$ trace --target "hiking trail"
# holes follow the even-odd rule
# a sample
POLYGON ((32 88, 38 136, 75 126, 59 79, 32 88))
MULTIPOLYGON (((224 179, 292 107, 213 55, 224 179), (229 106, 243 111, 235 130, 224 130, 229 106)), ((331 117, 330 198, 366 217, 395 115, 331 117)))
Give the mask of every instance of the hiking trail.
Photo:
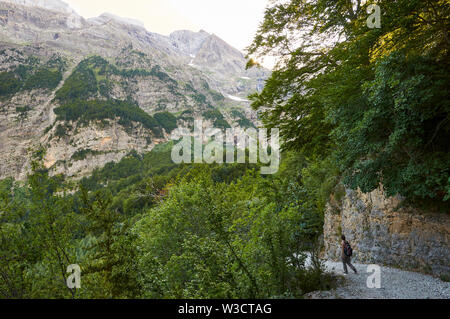
POLYGON ((368 268, 369 264, 363 264, 353 263, 359 274, 355 274, 349 268, 349 274, 344 277, 342 262, 325 261, 325 265, 328 272, 335 274, 342 278, 339 283, 337 288, 329 291, 320 291, 311 293, 307 295, 306 299, 450 299, 450 282, 445 282, 438 278, 432 276, 414 272, 407 271, 380 265, 381 269, 381 288, 368 288, 367 281, 369 276, 373 275, 373 271, 368 273, 368 268))

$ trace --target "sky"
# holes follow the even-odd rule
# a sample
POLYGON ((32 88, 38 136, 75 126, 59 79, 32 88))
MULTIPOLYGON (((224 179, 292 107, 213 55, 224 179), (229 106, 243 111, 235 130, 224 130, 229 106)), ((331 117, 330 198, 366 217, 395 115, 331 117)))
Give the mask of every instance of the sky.
POLYGON ((195 31, 203 30, 215 34, 236 48, 242 51, 251 44, 259 24, 263 19, 264 11, 269 0, 120 0, 63 0, 82 16, 86 18, 95 17, 107 12, 123 17, 135 19, 143 22, 147 30, 156 33, 167 35, 176 30, 185 29, 195 31))

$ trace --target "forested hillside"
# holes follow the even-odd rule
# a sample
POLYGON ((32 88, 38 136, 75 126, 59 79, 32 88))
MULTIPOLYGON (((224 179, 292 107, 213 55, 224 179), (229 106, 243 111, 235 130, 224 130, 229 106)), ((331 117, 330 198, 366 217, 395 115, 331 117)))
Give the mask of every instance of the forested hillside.
MULTIPOLYGON (((448 217, 450 210, 450 164, 449 37, 450 6, 448 0, 379 0, 381 27, 369 27, 367 8, 371 2, 343 0, 271 1, 253 43, 248 49, 250 70, 266 54, 277 56, 278 62, 262 91, 245 88, 239 92, 251 92, 252 106, 266 128, 279 128, 283 146, 280 169, 275 175, 260 175, 261 164, 174 164, 170 156, 174 143, 163 139, 179 125, 191 128, 194 118, 203 118, 222 130, 235 125, 245 128, 257 126, 257 121, 208 84, 206 73, 185 74, 167 61, 159 67, 160 52, 145 54, 130 47, 124 49, 135 61, 116 54, 107 58, 92 54, 73 64, 69 73, 67 61, 56 56, 38 62, 27 59, 0 73, 0 98, 7 103, 15 96, 36 90, 55 90, 50 103, 55 121, 44 133, 51 137, 32 151, 29 174, 22 180, 7 178, 0 181, 0 298, 302 298, 310 292, 332 289, 337 283, 335 276, 327 273, 320 258, 325 210, 345 196, 347 190, 370 192, 382 187, 387 196, 401 196, 402 204, 448 217), (48 165, 49 153, 62 150, 58 143, 64 143, 68 167, 82 161, 89 162, 104 154, 101 148, 70 146, 83 138, 76 131, 95 127, 119 128, 144 140, 153 150, 120 148, 123 155, 74 179, 48 165), (70 289, 67 285, 67 265, 81 266, 81 289, 70 289), (144 94, 150 87, 154 95, 164 91, 164 95, 155 99, 144 94)), ((235 79, 223 89, 236 88, 235 79)), ((201 54, 216 38, 210 37, 201 54)), ((209 81, 219 87, 220 79, 209 81)), ((105 140, 99 133, 96 142, 105 140)), ((172 36, 189 37, 190 33, 172 36)))
POLYGON ((262 119, 267 127, 280 127, 287 148, 298 151, 309 159, 310 165, 326 172, 327 177, 335 176, 350 188, 370 192, 382 184, 388 196, 399 194, 418 204, 445 205, 444 212, 448 212, 450 195, 450 144, 449 61, 449 41, 448 34, 450 7, 446 0, 376 1, 380 11, 380 27, 370 27, 368 20, 374 19, 367 11, 371 1, 309 1, 293 0, 286 4, 278 3, 270 7, 249 52, 263 56, 270 53, 280 56, 278 67, 266 84, 263 93, 253 95, 253 108, 262 110, 262 119))
POLYGON ((96 18, 85 19, 60 0, 35 2, 31 1, 9 0, 0 3, 0 159, 4 164, 0 166, 0 178, 13 177, 23 181, 31 169, 31 154, 42 147, 45 148, 44 166, 50 170, 50 175, 63 174, 67 177, 81 179, 110 162, 117 162, 132 150, 143 155, 159 144, 169 141, 171 133, 177 127, 192 128, 195 119, 205 118, 206 125, 216 125, 221 128, 236 127, 244 128, 257 125, 259 121, 246 98, 248 94, 260 91, 270 71, 263 68, 245 69, 246 59, 242 53, 215 35, 206 32, 176 31, 167 36, 150 32, 139 23, 109 14, 103 14, 96 18))

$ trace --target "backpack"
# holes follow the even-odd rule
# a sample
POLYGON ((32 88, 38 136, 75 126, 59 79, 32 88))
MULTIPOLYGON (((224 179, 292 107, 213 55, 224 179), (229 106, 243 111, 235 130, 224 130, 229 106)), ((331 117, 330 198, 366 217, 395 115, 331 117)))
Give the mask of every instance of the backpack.
POLYGON ((353 251, 351 245, 346 241, 344 245, 344 254, 349 257, 351 257, 353 253, 353 251))

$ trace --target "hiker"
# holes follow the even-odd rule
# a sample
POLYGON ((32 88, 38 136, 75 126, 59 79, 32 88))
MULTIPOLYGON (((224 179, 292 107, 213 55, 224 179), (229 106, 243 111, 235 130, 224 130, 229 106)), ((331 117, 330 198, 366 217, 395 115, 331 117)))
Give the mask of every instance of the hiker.
POLYGON ((342 240, 342 259, 344 270, 344 274, 347 275, 348 273, 347 264, 357 275, 357 271, 356 269, 351 263, 352 249, 348 241, 346 241, 346 238, 343 234, 341 238, 342 240))

